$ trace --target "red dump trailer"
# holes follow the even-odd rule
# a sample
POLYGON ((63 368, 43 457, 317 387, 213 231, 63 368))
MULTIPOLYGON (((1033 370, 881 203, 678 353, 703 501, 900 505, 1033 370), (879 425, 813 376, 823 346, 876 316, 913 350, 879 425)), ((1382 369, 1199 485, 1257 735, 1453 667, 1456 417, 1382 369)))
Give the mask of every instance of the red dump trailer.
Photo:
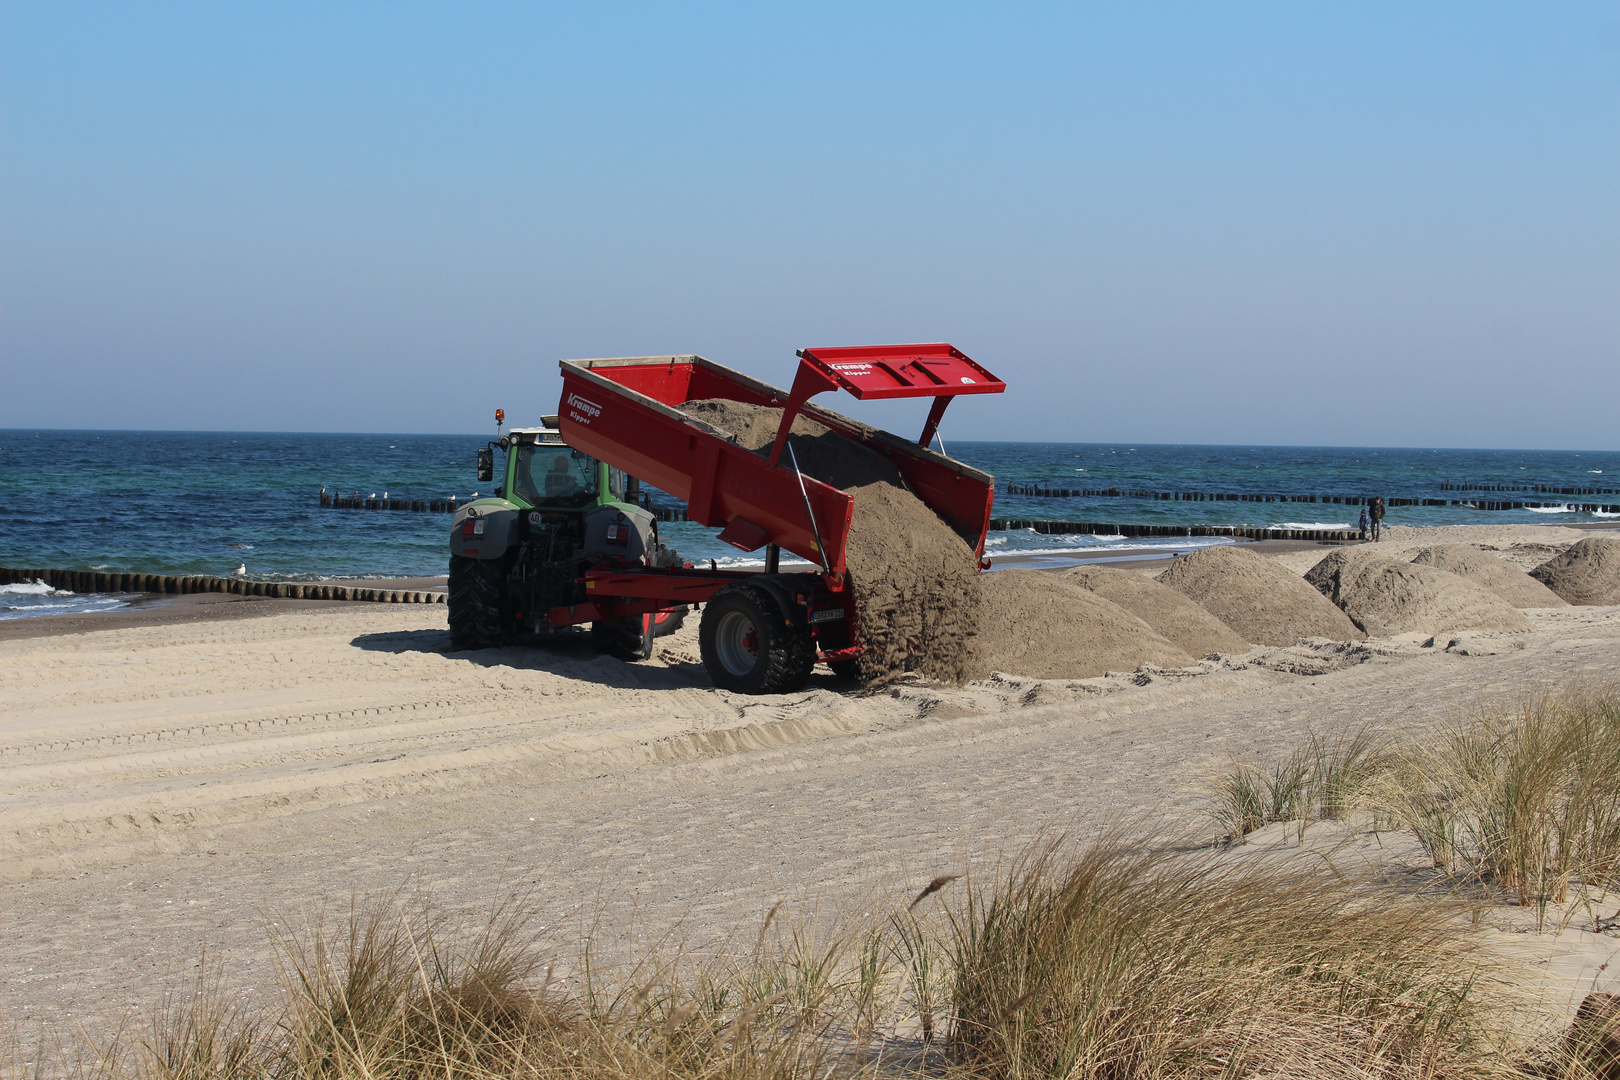
POLYGON ((689 520, 721 529, 720 538, 743 551, 766 550, 763 572, 604 560, 583 573, 585 602, 551 609, 552 626, 645 615, 680 604, 705 603, 699 641, 705 666, 718 686, 744 692, 783 692, 801 686, 818 660, 848 672, 862 650, 853 589, 845 564, 854 498, 799 471, 785 437, 799 414, 836 434, 866 446, 892 461, 914 493, 962 535, 981 559, 994 496, 992 476, 928 449, 945 408, 955 396, 1003 392, 1005 384, 948 343, 801 350, 792 391, 785 391, 695 355, 561 361, 563 385, 557 424, 564 443, 686 501, 689 520), (860 399, 930 396, 935 400, 918 443, 835 415, 807 400, 822 391, 841 388, 860 399), (681 407, 709 398, 784 409, 782 424, 768 458, 751 451, 681 407), (810 573, 780 573, 779 551, 796 553, 818 567, 810 573))

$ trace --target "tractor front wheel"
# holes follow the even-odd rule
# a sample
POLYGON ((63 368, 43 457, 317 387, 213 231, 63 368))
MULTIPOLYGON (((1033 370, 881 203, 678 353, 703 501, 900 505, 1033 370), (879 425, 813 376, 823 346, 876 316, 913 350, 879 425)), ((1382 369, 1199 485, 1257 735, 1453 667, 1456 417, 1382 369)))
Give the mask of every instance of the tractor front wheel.
POLYGON ((806 628, 789 626, 775 599, 766 590, 747 584, 731 584, 716 592, 703 610, 699 631, 700 657, 711 679, 718 688, 746 694, 788 693, 799 689, 806 683, 817 657, 814 642, 806 628))

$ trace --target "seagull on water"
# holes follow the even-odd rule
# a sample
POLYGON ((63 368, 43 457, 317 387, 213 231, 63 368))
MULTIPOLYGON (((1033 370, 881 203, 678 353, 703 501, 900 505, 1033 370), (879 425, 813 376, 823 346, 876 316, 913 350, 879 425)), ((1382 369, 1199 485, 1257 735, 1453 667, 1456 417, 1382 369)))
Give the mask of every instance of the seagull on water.
POLYGON ((243 563, 233 572, 233 576, 244 577, 246 573, 245 563, 243 563))

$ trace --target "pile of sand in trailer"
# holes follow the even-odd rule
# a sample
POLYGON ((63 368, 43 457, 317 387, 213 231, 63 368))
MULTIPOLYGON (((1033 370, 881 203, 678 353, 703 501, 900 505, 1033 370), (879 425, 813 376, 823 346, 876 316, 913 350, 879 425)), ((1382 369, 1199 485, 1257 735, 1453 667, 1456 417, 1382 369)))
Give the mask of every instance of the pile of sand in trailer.
POLYGON ((1348 616, 1295 574, 1258 554, 1231 546, 1211 546, 1178 558, 1155 580, 1194 600, 1249 643, 1288 647, 1309 636, 1338 640, 1355 640, 1365 637, 1348 616))
MULTIPOLYGON (((792 426, 791 442, 803 472, 854 496, 854 512, 845 558, 856 601, 863 653, 858 664, 862 681, 881 681, 909 671, 954 684, 971 677, 969 641, 977 630, 981 590, 976 556, 967 542, 909 490, 895 465, 880 453, 826 429, 801 415, 792 426)), ((713 427, 736 436, 738 445, 763 454, 769 450, 781 421, 781 410, 721 399, 687 403, 681 409, 713 427)))
POLYGON ((1620 605, 1620 539, 1608 537, 1588 537, 1577 542, 1563 552, 1532 570, 1530 574, 1571 605, 1620 605))
POLYGON ((1158 634, 1193 657, 1203 657, 1217 653, 1241 653, 1249 650, 1249 644, 1231 628, 1185 595, 1140 573, 1104 566, 1083 566, 1061 572, 1065 579, 1125 609, 1148 625, 1158 634))
POLYGON ((1165 669, 1190 665, 1195 659, 1127 610, 1049 570, 1007 569, 984 574, 979 632, 973 643, 973 667, 976 678, 997 671, 1045 679, 1076 679, 1100 676, 1109 671, 1133 671, 1145 662, 1165 669))
POLYGON ((1366 633, 1374 637, 1416 632, 1430 635, 1463 630, 1496 631, 1525 631, 1531 626, 1521 613, 1496 595, 1456 575, 1430 566, 1396 561, 1364 547, 1334 551, 1306 573, 1305 580, 1338 607, 1366 633))
POLYGON ((1433 567, 1456 575, 1484 589, 1516 608, 1542 608, 1566 606, 1566 601, 1516 566, 1474 546, 1463 544, 1444 544, 1422 548, 1409 561, 1414 564, 1433 567))

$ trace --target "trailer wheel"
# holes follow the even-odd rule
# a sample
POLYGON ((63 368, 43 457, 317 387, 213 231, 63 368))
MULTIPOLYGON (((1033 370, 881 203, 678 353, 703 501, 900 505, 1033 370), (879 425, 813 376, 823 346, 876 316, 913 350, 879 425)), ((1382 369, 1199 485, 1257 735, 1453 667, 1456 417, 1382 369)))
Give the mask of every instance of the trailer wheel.
POLYGON ((805 628, 789 626, 775 599, 762 589, 747 584, 732 584, 717 591, 703 610, 699 631, 700 656, 715 686, 743 694, 769 694, 791 692, 804 686, 815 663, 816 653, 814 642, 805 628))
POLYGON ((452 649, 457 651, 500 646, 511 635, 504 603, 505 573, 503 560, 484 560, 454 556, 450 558, 447 603, 452 649))
POLYGON ((648 659, 652 656, 655 633, 654 616, 650 613, 591 622, 590 632, 593 642, 599 651, 627 662, 633 662, 648 659))
POLYGON ((854 681, 859 679, 860 671, 859 658, 850 658, 830 661, 828 665, 835 675, 841 678, 854 681))

